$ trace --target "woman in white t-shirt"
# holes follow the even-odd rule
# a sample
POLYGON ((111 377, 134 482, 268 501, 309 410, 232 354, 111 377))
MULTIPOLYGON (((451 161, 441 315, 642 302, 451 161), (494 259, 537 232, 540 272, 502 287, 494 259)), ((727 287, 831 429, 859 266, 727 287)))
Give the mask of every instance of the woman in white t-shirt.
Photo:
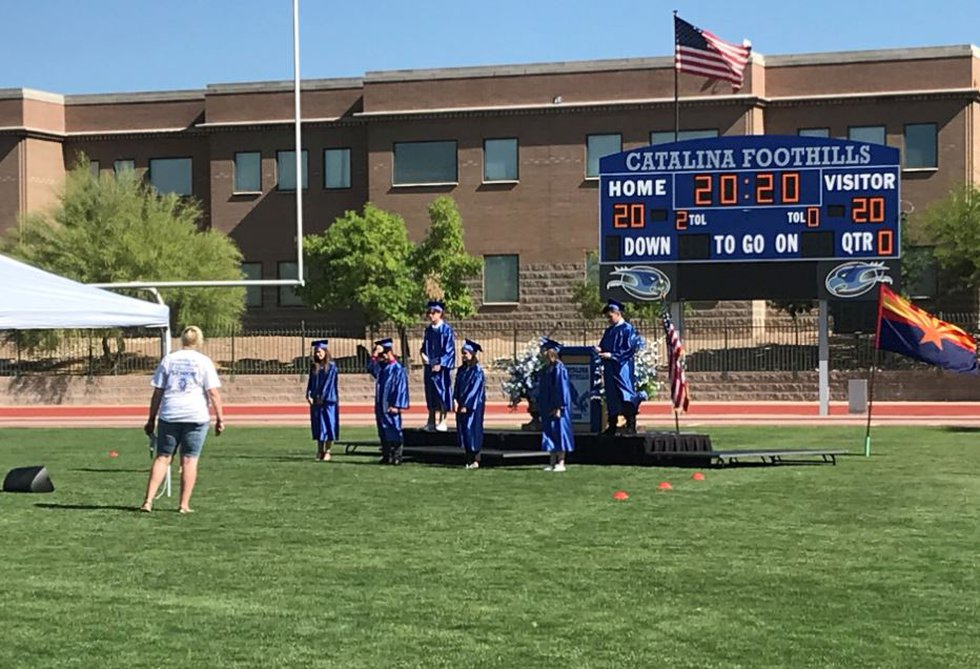
POLYGON ((151 384, 154 388, 149 410, 149 417, 144 429, 151 437, 157 427, 156 455, 151 468, 145 499, 140 511, 151 512, 154 497, 167 472, 174 455, 179 448, 181 459, 181 484, 179 512, 184 514, 193 512, 189 505, 197 474, 197 464, 210 424, 209 404, 213 407, 216 416, 215 435, 220 435, 224 431, 223 409, 219 391, 220 383, 214 364, 208 357, 196 350, 203 342, 203 335, 197 326, 188 326, 181 334, 182 349, 164 357, 153 376, 151 384))

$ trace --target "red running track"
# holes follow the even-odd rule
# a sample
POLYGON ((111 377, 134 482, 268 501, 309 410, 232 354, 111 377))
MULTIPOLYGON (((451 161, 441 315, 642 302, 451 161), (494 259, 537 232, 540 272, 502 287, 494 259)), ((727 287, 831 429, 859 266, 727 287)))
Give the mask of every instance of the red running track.
MULTIPOLYGON (((849 414, 846 402, 831 403, 829 417, 819 417, 819 405, 814 402, 706 402, 692 404, 690 412, 681 417, 681 425, 730 424, 856 424, 866 420, 866 414, 849 414)), ((142 424, 147 412, 147 405, 37 406, 0 406, 0 426, 129 426, 142 424)), ((980 403, 928 402, 876 402, 873 408, 873 423, 878 424, 980 424, 980 403)), ((238 405, 225 405, 225 413, 229 424, 304 425, 308 419, 308 407, 302 404, 238 405)), ((489 403, 486 413, 486 423, 492 425, 517 425, 528 420, 525 408, 511 409, 504 403, 489 403)), ((349 425, 373 425, 373 406, 366 404, 342 404, 341 421, 349 425)), ((674 422, 670 405, 659 403, 643 405, 640 422, 655 426, 674 422)), ((423 407, 414 407, 406 412, 409 424, 424 423, 426 412, 423 407)))

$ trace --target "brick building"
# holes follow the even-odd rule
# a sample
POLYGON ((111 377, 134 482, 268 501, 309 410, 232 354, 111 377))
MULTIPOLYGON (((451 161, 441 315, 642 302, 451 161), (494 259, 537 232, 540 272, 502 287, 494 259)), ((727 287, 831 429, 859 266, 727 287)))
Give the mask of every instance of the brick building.
MULTIPOLYGON (((569 317, 568 284, 582 276, 586 253, 597 247, 597 162, 599 155, 673 139, 673 65, 671 57, 368 73, 363 78, 312 80, 303 82, 304 214, 307 232, 321 232, 335 217, 368 201, 403 215, 415 240, 425 234, 427 202, 444 193, 456 198, 463 215, 469 251, 484 258, 484 280, 478 285, 479 320, 500 321, 541 314, 554 319, 569 317)), ((194 196, 204 204, 207 225, 228 232, 242 248, 248 278, 295 278, 292 82, 213 84, 202 90, 65 96, 26 89, 0 90, 0 232, 16 225, 20 214, 50 206, 66 169, 84 152, 100 172, 136 168, 159 190, 194 196)), ((681 75, 681 138, 743 134, 810 134, 885 143, 903 149, 903 206, 919 212, 955 185, 980 179, 980 50, 970 46, 752 57, 744 87, 734 95, 727 84, 681 75)), ((250 289, 248 319, 251 324, 322 322, 323 317, 304 308, 288 288, 250 289)))

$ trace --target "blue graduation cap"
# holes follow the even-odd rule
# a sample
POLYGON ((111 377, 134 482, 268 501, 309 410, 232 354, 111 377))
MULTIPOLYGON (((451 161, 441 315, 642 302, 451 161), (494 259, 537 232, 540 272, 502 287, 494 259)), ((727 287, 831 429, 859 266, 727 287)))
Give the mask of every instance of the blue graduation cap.
POLYGON ((328 349, 329 339, 323 339, 321 340, 316 340, 311 343, 311 347, 314 349, 328 349))
POLYGON ((469 339, 465 339, 462 347, 460 348, 464 351, 467 351, 473 353, 477 353, 483 350, 480 344, 469 339))
POLYGON ((445 306, 443 302, 438 300, 430 300, 427 304, 427 311, 445 312, 445 306))
POLYGON ((393 340, 390 338, 384 338, 386 339, 381 339, 374 342, 375 346, 380 346, 386 351, 391 350, 393 346, 393 340))
POLYGON ((558 342, 546 337, 541 337, 541 348, 545 350, 554 350, 558 352, 563 348, 562 344, 558 342))
POLYGON ((621 302, 611 299, 610 299, 604 307, 601 313, 605 314, 614 311, 618 312, 622 312, 623 306, 621 302))

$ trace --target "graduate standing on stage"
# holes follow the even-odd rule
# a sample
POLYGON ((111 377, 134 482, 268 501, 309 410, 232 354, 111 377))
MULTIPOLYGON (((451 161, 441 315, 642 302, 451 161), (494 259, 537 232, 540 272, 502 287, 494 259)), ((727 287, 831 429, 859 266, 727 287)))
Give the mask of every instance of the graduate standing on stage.
POLYGON ((545 471, 565 472, 565 454, 574 450, 574 438, 571 420, 571 387, 566 366, 559 360, 559 353, 562 345, 545 337, 542 342, 542 356, 547 364, 541 372, 537 390, 537 399, 542 425, 542 448, 551 454, 550 464, 545 471))
POLYGON ((455 336, 452 327, 443 320, 445 307, 441 301, 428 301, 427 312, 430 323, 425 329, 421 351, 421 355, 424 366, 424 387, 426 403, 428 410, 428 419, 424 429, 428 431, 447 431, 446 417, 452 406, 451 371, 455 366, 455 336))
POLYGON ((409 408, 408 381, 406 371, 392 351, 393 341, 389 338, 376 341, 374 352, 368 364, 368 371, 376 379, 375 402, 375 414, 378 433, 382 448, 382 464, 401 465, 403 443, 402 420, 401 412, 409 408))
POLYGON ((331 449, 333 442, 339 438, 338 374, 336 365, 332 359, 328 347, 328 340, 312 341, 313 358, 306 393, 306 398, 310 406, 310 412, 312 436, 317 443, 317 451, 316 460, 328 462, 331 458, 331 449))
POLYGON ((466 339, 461 349, 462 364, 457 371, 454 390, 454 408, 456 416, 457 436, 459 445, 463 448, 467 455, 466 469, 479 469, 480 453, 482 448, 484 415, 486 401, 485 378, 484 372, 478 361, 477 354, 483 350, 478 343, 466 339))
POLYGON ((634 357, 640 345, 640 340, 633 326, 624 319, 623 312, 623 304, 614 300, 609 300, 602 313, 607 316, 609 325, 605 331, 599 345, 595 347, 602 361, 603 377, 609 424, 604 434, 613 435, 617 433, 619 415, 625 416, 626 423, 622 435, 636 435, 636 418, 640 400, 635 387, 636 379, 635 374, 634 357))

